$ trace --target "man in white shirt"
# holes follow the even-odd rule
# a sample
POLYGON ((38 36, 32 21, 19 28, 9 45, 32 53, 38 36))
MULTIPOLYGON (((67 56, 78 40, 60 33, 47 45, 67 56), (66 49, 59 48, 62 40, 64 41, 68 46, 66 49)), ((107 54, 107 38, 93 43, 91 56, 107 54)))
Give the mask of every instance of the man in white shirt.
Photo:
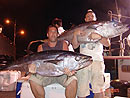
MULTIPOLYGON (((58 29, 59 36, 65 31, 63 27, 62 26, 62 19, 56 18, 52 21, 52 25, 56 26, 58 29)), ((67 41, 66 41, 68 45, 69 49, 69 51, 74 51, 74 50, 71 44, 67 41)))
MULTIPOLYGON (((110 42, 108 38, 103 37, 95 32, 91 33, 89 37, 91 39, 100 39, 100 41, 96 43, 87 43, 79 44, 77 40, 77 35, 81 35, 84 36, 84 32, 80 30, 76 30, 78 31, 74 32, 74 35, 72 43, 74 48, 76 49, 80 44, 80 53, 87 55, 92 56, 93 62, 91 65, 78 71, 76 75, 78 80, 78 84, 77 95, 79 98, 86 98, 86 96, 90 95, 90 91, 89 84, 90 82, 92 86, 92 90, 94 94, 94 98, 104 98, 104 91, 103 87, 104 83, 104 71, 105 67, 103 57, 102 55, 103 51, 103 45, 105 46, 109 46, 110 44, 110 42)), ((87 22, 96 21, 96 17, 94 12, 92 10, 88 10, 88 11, 85 16, 85 22, 87 22)))

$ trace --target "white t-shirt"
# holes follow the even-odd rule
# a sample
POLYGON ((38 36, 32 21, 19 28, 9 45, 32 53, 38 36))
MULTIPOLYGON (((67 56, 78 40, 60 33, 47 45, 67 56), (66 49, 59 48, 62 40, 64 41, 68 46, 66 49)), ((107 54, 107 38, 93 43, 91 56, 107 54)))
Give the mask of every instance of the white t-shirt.
MULTIPOLYGON (((65 30, 64 31, 63 27, 59 27, 58 30, 59 35, 61 35, 65 30)), ((69 44, 68 49, 69 47, 69 51, 74 51, 74 50, 71 44, 68 43, 68 40, 67 42, 66 40, 67 44, 69 44)))
POLYGON ((59 35, 61 35, 65 30, 64 31, 63 27, 59 27, 58 30, 59 35))
POLYGON ((93 43, 81 44, 80 47, 80 53, 90 56, 92 56, 92 58, 95 62, 95 60, 98 61, 104 61, 103 58, 103 54, 102 56, 103 50, 103 45, 99 42, 97 43, 93 43))
POLYGON ((127 40, 130 40, 130 33, 127 38, 127 40))

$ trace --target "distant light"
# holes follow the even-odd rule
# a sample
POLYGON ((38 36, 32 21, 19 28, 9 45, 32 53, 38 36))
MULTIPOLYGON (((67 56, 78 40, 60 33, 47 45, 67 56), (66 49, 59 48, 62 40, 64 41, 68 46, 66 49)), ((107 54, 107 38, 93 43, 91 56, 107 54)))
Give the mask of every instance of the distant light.
POLYGON ((20 32, 21 35, 24 35, 25 33, 24 29, 23 31, 22 29, 20 32))
POLYGON ((8 19, 7 19, 4 21, 8 24, 10 24, 10 20, 8 19))
POLYGON ((2 33, 2 28, 0 26, 0 33, 2 33))

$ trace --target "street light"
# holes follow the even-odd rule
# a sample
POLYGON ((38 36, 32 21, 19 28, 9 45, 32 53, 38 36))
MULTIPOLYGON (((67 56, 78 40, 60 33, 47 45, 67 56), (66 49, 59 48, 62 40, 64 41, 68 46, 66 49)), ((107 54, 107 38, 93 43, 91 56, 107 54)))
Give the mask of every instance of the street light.
MULTIPOLYGON (((16 20, 12 21, 8 19, 6 19, 5 22, 6 24, 10 24, 13 23, 14 27, 14 31, 13 40, 14 52, 15 57, 14 58, 16 61, 16 34, 17 36, 16 27, 16 20)), ((21 33, 19 34, 24 35, 25 33, 25 31, 23 30, 21 30, 17 33, 21 33)))
MULTIPOLYGON (((16 36, 16 20, 14 20, 14 44, 13 42, 14 46, 15 48, 16 46, 15 42, 16 36)), ((15 51, 16 53, 16 50, 15 51)))
POLYGON ((10 20, 8 19, 5 20, 6 24, 10 24, 10 20))
POLYGON ((24 35, 25 33, 24 29, 23 31, 22 29, 20 32, 21 35, 24 35))
MULTIPOLYGON (((25 34, 25 30, 23 30, 23 29, 19 31, 20 32, 16 32, 16 19, 13 21, 12 21, 8 19, 6 19, 5 22, 6 24, 10 24, 13 23, 14 27, 14 31, 13 40, 14 52, 15 56, 16 56, 16 37, 17 33, 20 33, 18 34, 24 35, 25 34)), ((16 58, 16 57, 15 57, 15 58, 16 58)))
POLYGON ((2 33, 2 30, 3 26, 1 24, 0 26, 0 33, 2 33))
POLYGON ((16 44, 15 46, 16 33, 16 20, 12 21, 11 21, 8 19, 6 19, 5 22, 7 24, 13 23, 14 27, 14 36, 13 45, 15 48, 16 44))
POLYGON ((14 58, 16 61, 16 46, 15 42, 16 36, 16 20, 12 21, 11 21, 8 19, 6 19, 5 22, 6 24, 10 24, 13 23, 14 27, 14 34, 13 38, 14 38, 13 42, 14 50, 14 58))

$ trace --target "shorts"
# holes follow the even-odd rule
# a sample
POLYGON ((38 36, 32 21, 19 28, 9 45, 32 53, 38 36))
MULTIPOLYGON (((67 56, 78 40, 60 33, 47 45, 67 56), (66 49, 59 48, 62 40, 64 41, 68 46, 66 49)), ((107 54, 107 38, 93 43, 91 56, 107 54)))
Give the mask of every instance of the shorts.
POLYGON ((84 97, 90 95, 90 90, 94 91, 92 92, 95 93, 99 93, 104 91, 103 87, 104 85, 104 72, 105 66, 103 61, 93 61, 93 63, 87 67, 84 68, 78 71, 76 75, 78 83, 77 96, 82 97, 84 97), (92 88, 93 89, 90 89, 89 85, 91 82, 92 88))
POLYGON ((38 74, 32 74, 29 79, 30 80, 31 80, 37 83, 38 84, 43 86, 44 87, 51 84, 55 83, 59 83, 60 84, 64 87, 68 86, 73 80, 77 80, 78 79, 74 76, 69 77, 66 75, 59 76, 55 77, 44 77, 38 74))

